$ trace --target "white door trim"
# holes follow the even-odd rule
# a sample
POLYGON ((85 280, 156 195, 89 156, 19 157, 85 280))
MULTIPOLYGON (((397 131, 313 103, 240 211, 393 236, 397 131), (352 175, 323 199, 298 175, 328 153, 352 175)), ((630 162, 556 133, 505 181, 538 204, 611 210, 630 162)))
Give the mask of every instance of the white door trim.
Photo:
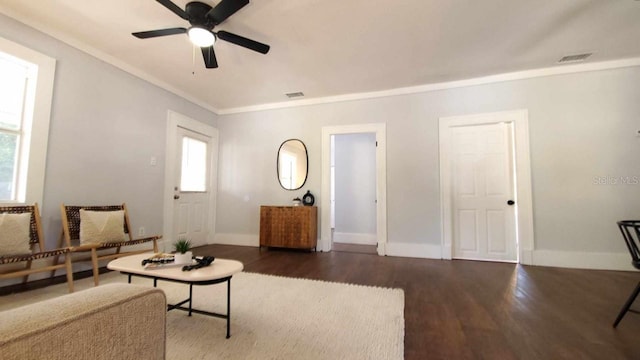
MULTIPOLYGON (((174 209, 174 201, 173 201, 175 181, 176 160, 174 155, 177 147, 177 131, 178 127, 184 128, 211 137, 212 143, 210 157, 210 175, 217 175, 218 151, 218 130, 211 126, 190 118, 174 111, 168 110, 167 119, 166 137, 164 198, 163 223, 163 242, 165 251, 169 251, 173 240, 171 237, 173 233, 174 209)), ((212 244, 215 236, 216 211, 217 191, 217 176, 209 176, 210 182, 209 186, 210 192, 208 223, 208 229, 207 244, 212 244)))
POLYGON ((452 259, 452 237, 453 239, 451 172, 451 139, 450 128, 460 126, 498 123, 503 122, 509 122, 513 124, 514 128, 516 184, 516 190, 518 202, 516 224, 520 264, 532 264, 532 254, 534 246, 532 196, 528 117, 528 110, 519 110, 448 117, 439 118, 440 181, 441 195, 441 227, 442 259, 452 259))
POLYGON ((377 250, 379 255, 386 255, 387 233, 386 177, 386 123, 375 123, 373 124, 361 124, 341 126, 322 127, 322 194, 320 203, 321 207, 321 240, 319 246, 320 251, 330 251, 332 246, 331 239, 331 206, 330 202, 331 180, 330 176, 331 158, 331 135, 362 133, 375 133, 377 142, 376 153, 376 195, 377 199, 376 212, 377 242, 377 250))

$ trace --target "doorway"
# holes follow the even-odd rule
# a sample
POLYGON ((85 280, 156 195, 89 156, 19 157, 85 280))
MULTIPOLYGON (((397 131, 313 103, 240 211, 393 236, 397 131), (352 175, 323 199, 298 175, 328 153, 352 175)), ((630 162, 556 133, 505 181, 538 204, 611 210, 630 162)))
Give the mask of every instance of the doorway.
POLYGON ((215 232, 215 215, 217 180, 218 131, 212 127, 169 110, 167 130, 167 145, 165 175, 165 195, 164 234, 170 234, 165 245, 166 251, 175 240, 182 238, 190 240, 193 246, 199 246, 211 243, 215 232))
POLYGON ((440 118, 440 176, 442 200, 442 258, 447 259, 464 259, 515 262, 530 264, 533 245, 533 230, 528 133, 528 118, 526 110, 440 118))
POLYGON ((377 254, 376 223, 376 133, 354 133, 352 134, 343 134, 331 135, 331 213, 333 250, 338 251, 377 254))
POLYGON ((336 199, 335 177, 341 175, 334 173, 336 163, 332 159, 332 136, 335 144, 335 135, 371 134, 374 140, 374 159, 370 159, 375 162, 375 182, 372 186, 376 189, 372 200, 374 204, 372 212, 375 212, 375 240, 371 241, 371 236, 367 241, 375 246, 375 252, 379 255, 385 255, 387 238, 386 223, 386 128, 384 123, 330 127, 323 127, 322 132, 322 193, 329 196, 321 196, 321 240, 318 248, 323 251, 331 251, 334 247, 333 229, 339 222, 331 215, 335 213, 335 206, 331 201, 336 199))

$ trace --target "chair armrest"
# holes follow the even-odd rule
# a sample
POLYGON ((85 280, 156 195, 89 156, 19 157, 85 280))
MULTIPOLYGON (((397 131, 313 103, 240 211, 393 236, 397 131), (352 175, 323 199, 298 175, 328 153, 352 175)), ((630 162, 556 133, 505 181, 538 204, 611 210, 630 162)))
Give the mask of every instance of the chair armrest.
POLYGON ((141 241, 146 242, 161 239, 162 237, 162 235, 155 235, 151 236, 142 238, 133 239, 132 241, 141 241))
POLYGON ((48 251, 38 252, 30 254, 23 254, 19 255, 7 256, 0 257, 0 264, 5 264, 16 263, 25 261, 36 260, 46 258, 53 256, 56 256, 68 253, 73 249, 67 247, 48 251))
POLYGON ((93 249, 103 249, 110 248, 140 244, 151 241, 153 241, 163 238, 159 235, 136 239, 129 241, 130 240, 119 242, 95 243, 89 243, 83 244, 76 246, 71 247, 71 251, 76 251, 74 252, 83 251, 89 251, 93 249))
POLYGON ((102 244, 100 243, 86 243, 88 244, 83 244, 76 246, 74 246, 70 247, 71 252, 86 251, 88 251, 92 249, 98 249, 102 248, 102 244))
POLYGON ((157 240, 161 238, 161 236, 151 236, 149 237, 141 238, 137 239, 129 240, 121 242, 107 243, 101 243, 101 248, 111 248, 120 246, 124 246, 135 245, 157 240))

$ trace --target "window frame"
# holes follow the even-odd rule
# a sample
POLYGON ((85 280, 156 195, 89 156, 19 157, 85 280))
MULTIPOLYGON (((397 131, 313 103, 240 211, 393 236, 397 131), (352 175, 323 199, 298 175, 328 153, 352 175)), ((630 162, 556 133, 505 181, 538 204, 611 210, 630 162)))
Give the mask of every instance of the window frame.
POLYGON ((56 62, 55 59, 36 51, 1 37, 0 38, 0 52, 4 53, 19 59, 29 64, 35 81, 30 81, 26 90, 25 102, 22 127, 22 143, 20 151, 18 182, 18 192, 16 200, 0 200, 0 204, 24 204, 43 203, 47 152, 56 62))

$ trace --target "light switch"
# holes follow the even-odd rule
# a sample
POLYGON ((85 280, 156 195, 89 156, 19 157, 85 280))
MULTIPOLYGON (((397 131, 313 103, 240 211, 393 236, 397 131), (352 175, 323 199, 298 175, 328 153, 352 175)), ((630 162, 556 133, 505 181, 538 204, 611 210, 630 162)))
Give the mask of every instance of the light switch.
POLYGON ((150 165, 152 166, 156 166, 157 164, 157 158, 154 156, 153 155, 150 159, 150 165))

